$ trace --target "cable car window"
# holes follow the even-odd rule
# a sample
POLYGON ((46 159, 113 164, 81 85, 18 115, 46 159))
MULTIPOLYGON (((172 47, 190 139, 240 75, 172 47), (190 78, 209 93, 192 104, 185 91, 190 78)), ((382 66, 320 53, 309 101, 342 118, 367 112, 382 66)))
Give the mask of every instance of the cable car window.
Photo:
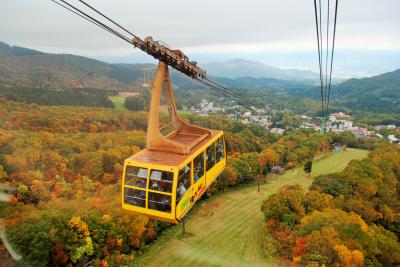
POLYGON ((171 196, 166 195, 152 192, 149 192, 149 199, 148 208, 151 209, 170 213, 171 211, 171 196))
POLYGON ((144 207, 145 209, 146 196, 146 192, 145 190, 141 190, 129 188, 125 188, 124 197, 124 202, 127 204, 129 204, 140 207, 144 207))
POLYGON ((181 198, 189 188, 191 184, 190 173, 190 162, 189 164, 179 171, 178 180, 177 195, 177 199, 176 203, 178 203, 181 198))
POLYGON ((125 181, 125 185, 129 185, 141 188, 146 188, 147 181, 147 177, 148 169, 146 168, 141 168, 133 166, 127 166, 126 168, 125 181))
POLYGON ((206 163, 207 171, 211 169, 215 164, 215 142, 206 149, 206 163))
POLYGON ((224 142, 223 137, 220 137, 216 142, 216 162, 218 162, 224 159, 224 142))
POLYGON ((194 180, 195 182, 201 178, 204 174, 204 158, 203 153, 200 153, 194 160, 194 180))
POLYGON ((151 170, 150 175, 149 185, 149 189, 157 191, 172 193, 173 176, 172 172, 156 170, 151 170))

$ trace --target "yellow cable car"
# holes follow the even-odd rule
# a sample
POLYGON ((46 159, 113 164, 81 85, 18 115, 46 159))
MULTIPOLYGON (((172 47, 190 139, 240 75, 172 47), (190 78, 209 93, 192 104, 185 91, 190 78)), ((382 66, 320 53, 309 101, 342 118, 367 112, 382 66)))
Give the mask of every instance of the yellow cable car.
POLYGON ((169 79, 168 67, 164 62, 160 61, 156 76, 153 84, 147 133, 147 148, 141 151, 125 160, 122 183, 122 208, 160 220, 175 223, 179 222, 224 169, 226 165, 226 151, 224 135, 223 131, 207 129, 192 125, 181 119, 177 113, 172 91, 172 85, 169 79), (173 130, 168 136, 163 136, 160 131, 158 115, 161 93, 164 91, 173 130))

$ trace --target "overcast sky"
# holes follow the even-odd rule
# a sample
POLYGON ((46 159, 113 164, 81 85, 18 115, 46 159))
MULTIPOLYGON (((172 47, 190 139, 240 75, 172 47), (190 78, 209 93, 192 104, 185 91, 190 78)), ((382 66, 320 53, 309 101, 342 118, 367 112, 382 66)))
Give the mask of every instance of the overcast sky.
MULTIPOLYGON (((309 68, 312 63, 309 59, 302 64, 298 58, 291 60, 294 54, 311 55, 315 61, 316 41, 314 8, 312 0, 189 0, 86 0, 141 37, 150 35, 167 43, 171 46, 181 48, 189 54, 198 56, 201 60, 208 61, 225 59, 229 57, 238 58, 259 59, 266 63, 274 62, 282 67, 300 67, 309 68)), ((132 47, 91 24, 59 7, 49 0, 0 0, 0 40, 10 44, 28 47, 48 52, 80 54, 117 61, 130 53, 129 61, 147 61, 151 59, 140 52, 134 52, 132 47)), ((341 0, 339 4, 336 47, 339 51, 346 51, 347 58, 349 51, 356 51, 358 55, 372 54, 377 55, 384 54, 384 60, 398 59, 400 48, 400 0, 341 0)), ((78 0, 68 0, 72 3, 79 5, 78 0)), ((390 68, 396 63, 388 62, 390 68)))

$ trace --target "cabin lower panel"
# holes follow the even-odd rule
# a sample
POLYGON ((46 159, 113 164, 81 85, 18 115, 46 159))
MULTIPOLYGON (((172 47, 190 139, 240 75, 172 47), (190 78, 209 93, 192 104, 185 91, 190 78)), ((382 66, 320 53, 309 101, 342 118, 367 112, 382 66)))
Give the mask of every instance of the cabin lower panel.
POLYGON ((127 204, 122 204, 122 208, 126 210, 128 210, 134 212, 135 214, 144 215, 151 218, 155 219, 169 222, 170 223, 177 224, 180 222, 175 218, 174 214, 168 214, 160 212, 154 211, 147 209, 134 206, 127 204))

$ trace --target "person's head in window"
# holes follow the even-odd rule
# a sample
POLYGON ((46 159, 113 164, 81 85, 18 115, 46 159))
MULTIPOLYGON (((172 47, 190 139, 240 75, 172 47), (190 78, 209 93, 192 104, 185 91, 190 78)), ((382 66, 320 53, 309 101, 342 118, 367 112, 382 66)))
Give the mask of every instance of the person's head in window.
POLYGON ((155 190, 160 191, 160 186, 158 182, 159 181, 154 181, 151 187, 152 190, 155 190))
POLYGON ((184 181, 183 183, 180 183, 179 189, 179 193, 181 197, 186 191, 186 189, 184 185, 184 181))
POLYGON ((146 184, 144 180, 140 179, 137 183, 136 186, 141 188, 145 188, 146 186, 146 184))

